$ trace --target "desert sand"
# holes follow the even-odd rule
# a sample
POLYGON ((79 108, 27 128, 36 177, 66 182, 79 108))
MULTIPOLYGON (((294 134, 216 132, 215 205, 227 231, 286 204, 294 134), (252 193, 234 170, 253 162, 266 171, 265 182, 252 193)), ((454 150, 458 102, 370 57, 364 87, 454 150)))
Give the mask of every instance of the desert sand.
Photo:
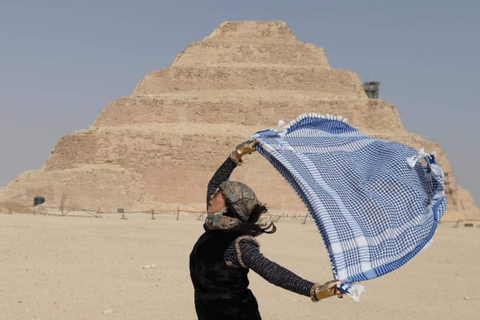
MULTIPOLYGON (((201 220, 197 220, 195 215, 182 214, 177 222, 175 215, 158 215, 154 221, 148 214, 127 214, 128 220, 122 220, 119 215, 106 215, 102 218, 64 217, 24 214, 0 214, 0 319, 167 319, 196 319, 193 302, 193 288, 190 282, 188 264, 189 254, 196 240, 203 232, 201 220)), ((292 293, 272 285, 250 271, 251 288, 256 296, 264 319, 432 319, 480 319, 480 282, 479 271, 480 227, 456 227, 445 223, 440 225, 431 247, 423 251, 403 267, 383 277, 362 283, 368 288, 359 304, 347 297, 343 299, 334 298, 316 303, 310 302, 309 298, 292 293)), ((261 250, 269 258, 311 281, 326 281, 332 277, 325 247, 312 220, 303 225, 300 220, 281 220, 277 223, 278 233, 260 236, 261 250)))

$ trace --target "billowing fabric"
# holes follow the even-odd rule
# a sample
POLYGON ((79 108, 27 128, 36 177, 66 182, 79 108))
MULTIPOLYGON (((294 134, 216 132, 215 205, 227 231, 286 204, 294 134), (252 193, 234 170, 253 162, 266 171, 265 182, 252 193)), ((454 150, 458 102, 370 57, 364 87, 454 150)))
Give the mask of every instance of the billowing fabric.
POLYGON ((255 194, 252 189, 243 183, 240 182, 227 180, 220 184, 219 188, 224 197, 229 201, 235 210, 239 219, 242 221, 247 221, 250 214, 255 206, 259 204, 259 202, 255 194))
POLYGON ((446 208, 444 188, 444 176, 441 168, 435 162, 434 157, 404 145, 370 137, 347 124, 339 117, 312 114, 301 116, 282 131, 268 130, 258 132, 250 139, 259 141, 257 149, 286 179, 304 202, 318 227, 330 256, 334 278, 344 281, 344 289, 353 282, 375 278, 399 268, 429 243, 446 208), (419 160, 423 158, 428 162, 425 166, 419 160))

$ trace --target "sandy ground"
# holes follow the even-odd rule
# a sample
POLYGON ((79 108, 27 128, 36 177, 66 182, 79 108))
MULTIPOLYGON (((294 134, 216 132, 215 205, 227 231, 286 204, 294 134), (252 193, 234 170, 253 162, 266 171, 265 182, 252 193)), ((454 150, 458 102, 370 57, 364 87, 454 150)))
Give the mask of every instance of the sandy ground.
MULTIPOLYGON (((12 215, 2 214, 0 218, 0 319, 195 319, 192 285, 189 278, 188 259, 191 248, 202 231, 202 223, 193 216, 182 216, 178 222, 175 216, 163 215, 152 221, 149 215, 130 215, 128 220, 121 220, 117 215, 99 219, 16 214, 12 215), (149 264, 155 268, 143 269, 149 264)), ((423 319, 480 319, 480 228, 454 228, 450 225, 441 225, 432 246, 397 271, 381 278, 363 283, 368 288, 359 304, 348 298, 342 299, 334 298, 314 304, 307 298, 273 286, 252 272, 250 273, 251 287, 259 302, 263 319, 423 319)), ((277 234, 260 236, 261 250, 266 256, 309 280, 324 281, 331 279, 327 255, 315 226, 311 221, 304 225, 297 221, 279 221, 277 234)))

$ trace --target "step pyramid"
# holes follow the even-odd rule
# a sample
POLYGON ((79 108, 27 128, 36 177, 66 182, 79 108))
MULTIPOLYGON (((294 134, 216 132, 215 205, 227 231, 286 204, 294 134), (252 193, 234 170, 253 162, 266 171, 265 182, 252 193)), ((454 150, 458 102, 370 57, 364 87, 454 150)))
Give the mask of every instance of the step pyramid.
MULTIPOLYGON (((210 177, 237 144, 246 140, 258 130, 275 127, 280 119, 288 121, 303 113, 337 114, 347 118, 350 124, 370 135, 437 152, 439 161, 445 171, 448 206, 447 217, 478 210, 470 194, 458 186, 450 164, 442 148, 437 144, 405 131, 395 106, 379 99, 368 99, 358 75, 352 71, 332 69, 323 49, 299 40, 284 22, 225 22, 203 40, 191 44, 178 56, 170 67, 152 72, 143 78, 129 97, 120 98, 107 106, 89 129, 75 132, 60 139, 41 171, 26 171, 0 191, 0 208, 16 205, 31 205, 34 196, 41 195, 47 199, 45 206, 59 206, 61 202, 67 207, 109 212, 123 207, 125 211, 168 210, 179 207, 200 210, 205 209, 205 189, 210 177)), ((245 182, 255 190, 259 198, 275 212, 306 212, 304 206, 281 176, 257 153, 246 158, 244 165, 236 169, 231 179, 245 182)))

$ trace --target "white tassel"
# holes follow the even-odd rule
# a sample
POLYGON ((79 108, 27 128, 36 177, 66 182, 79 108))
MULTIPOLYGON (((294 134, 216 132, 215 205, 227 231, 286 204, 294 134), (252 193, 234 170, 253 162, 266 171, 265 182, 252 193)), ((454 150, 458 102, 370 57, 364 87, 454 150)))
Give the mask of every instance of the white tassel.
POLYGON ((411 157, 407 158, 407 161, 410 167, 413 168, 414 168, 419 159, 422 158, 430 157, 431 156, 427 153, 426 153, 424 148, 422 148, 418 150, 417 154, 411 157))
MULTIPOLYGON (((347 123, 347 119, 339 115, 336 116, 331 114, 326 114, 326 115, 315 113, 305 113, 307 114, 303 114, 299 115, 296 119, 291 120, 289 124, 283 127, 282 133, 284 133, 279 136, 282 137, 287 133, 285 133, 290 127, 303 120, 307 118, 316 118, 332 120, 339 121, 346 123, 347 123)), ((282 130, 280 123, 283 122, 284 125, 284 120, 280 120, 276 131, 279 132, 282 130)))
POLYGON ((427 249, 431 246, 433 242, 433 238, 429 240, 421 250, 421 252, 426 250, 427 249))
POLYGON ((355 301, 358 302, 360 302, 360 297, 363 292, 366 291, 366 288, 362 285, 354 283, 349 289, 348 295, 355 301))
POLYGON ((354 301, 359 302, 360 302, 360 297, 363 292, 367 289, 362 285, 358 283, 342 283, 339 288, 340 288, 342 292, 346 292, 347 295, 351 297, 354 301))

